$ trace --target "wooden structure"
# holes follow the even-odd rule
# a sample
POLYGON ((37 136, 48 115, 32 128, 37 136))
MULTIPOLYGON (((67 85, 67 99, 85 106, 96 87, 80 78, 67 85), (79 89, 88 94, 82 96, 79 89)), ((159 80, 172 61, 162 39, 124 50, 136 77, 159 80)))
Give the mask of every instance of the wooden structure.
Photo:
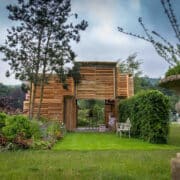
MULTIPOLYGON (((57 120, 65 123, 68 130, 72 130, 76 129, 77 119, 77 99, 99 99, 105 101, 105 120, 106 126, 108 123, 108 116, 110 112, 117 117, 117 107, 118 99, 122 98, 126 98, 132 96, 134 92, 133 83, 133 77, 127 74, 121 74, 119 71, 115 62, 80 62, 81 64, 80 72, 81 76, 81 80, 79 84, 75 84, 72 78, 67 79, 68 85, 68 90, 64 89, 62 85, 55 76, 51 77, 48 83, 44 88, 44 96, 42 104, 41 112, 41 116, 43 116, 53 120, 57 120)), ((36 114, 40 97, 40 89, 38 86, 35 101, 35 112, 36 114)), ((29 99, 24 100, 24 112, 28 113, 29 109, 29 99)))

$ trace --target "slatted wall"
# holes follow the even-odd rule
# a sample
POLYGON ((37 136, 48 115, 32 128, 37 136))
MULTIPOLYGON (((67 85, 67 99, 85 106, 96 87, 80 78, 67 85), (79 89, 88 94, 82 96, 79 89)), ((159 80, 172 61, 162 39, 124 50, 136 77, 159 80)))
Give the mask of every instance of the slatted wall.
POLYGON ((121 74, 117 69, 116 75, 117 73, 116 80, 117 78, 117 83, 116 92, 117 92, 116 96, 119 97, 124 97, 126 98, 134 95, 134 84, 133 77, 128 75, 129 74, 121 74))
POLYGON ((76 87, 76 98, 79 99, 114 99, 115 97, 115 68, 101 67, 81 67, 81 68, 80 72, 82 77, 81 80, 80 85, 79 83, 76 87))
MULTIPOLYGON (((72 130, 76 128, 76 99, 94 99, 111 100, 115 100, 116 103, 113 107, 113 112, 116 117, 117 113, 117 99, 122 97, 125 98, 132 96, 134 93, 133 78, 126 74, 121 74, 116 67, 116 63, 108 63, 104 62, 100 63, 95 63, 83 63, 80 70, 81 76, 81 80, 79 84, 75 86, 73 79, 71 78, 67 79, 68 86, 68 90, 64 89, 61 83, 59 83, 58 78, 54 76, 49 80, 48 84, 45 85, 44 90, 44 96, 41 111, 41 115, 52 120, 65 121, 67 125, 67 130, 72 130)), ((40 98, 40 87, 38 87, 35 99, 35 115, 38 110, 38 106, 40 98)), ((29 99, 24 101, 24 112, 28 115, 29 107, 29 99)), ((105 113, 108 117, 109 112, 112 111, 109 106, 105 107, 106 111, 105 113)), ((107 121, 107 116, 105 120, 107 121)))
MULTIPOLYGON (((67 81, 68 85, 68 89, 67 90, 63 88, 62 84, 59 82, 57 77, 52 77, 44 87, 43 99, 42 104, 41 111, 41 115, 50 119, 53 120, 63 121, 64 116, 63 112, 64 102, 64 96, 74 96, 74 82, 72 78, 69 78, 67 81)), ((40 88, 38 85, 35 98, 35 99, 34 113, 35 117, 38 111, 38 107, 40 99, 40 88)), ((27 113, 29 112, 29 100, 28 98, 25 102, 24 100, 24 112, 27 113)))

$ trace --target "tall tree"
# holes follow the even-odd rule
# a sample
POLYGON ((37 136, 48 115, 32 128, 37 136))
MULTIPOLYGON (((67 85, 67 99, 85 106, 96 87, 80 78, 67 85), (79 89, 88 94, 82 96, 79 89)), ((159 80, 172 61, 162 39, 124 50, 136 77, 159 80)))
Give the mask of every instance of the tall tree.
MULTIPOLYGON (((30 82, 30 117, 34 116, 33 115, 35 98, 37 86, 40 85, 40 98, 38 112, 38 118, 40 115, 41 106, 43 98, 44 85, 48 80, 49 75, 54 74, 54 73, 58 75, 60 82, 65 82, 68 73, 64 69, 64 65, 70 62, 74 63, 75 54, 71 48, 70 43, 72 41, 80 42, 80 31, 85 30, 88 24, 84 19, 79 23, 74 25, 72 21, 72 17, 78 18, 77 14, 71 14, 71 0, 18 0, 17 5, 10 5, 6 7, 9 11, 9 19, 13 21, 17 21, 18 26, 14 27, 14 25, 8 32, 7 39, 5 45, 1 46, 0 50, 4 53, 5 57, 3 60, 9 62, 11 69, 17 78, 21 80, 25 80, 30 82)), ((7 72, 7 76, 11 73, 7 72)))
POLYGON ((122 61, 119 60, 119 69, 120 73, 126 73, 131 74, 134 78, 134 89, 135 93, 137 93, 141 87, 140 87, 142 82, 142 78, 141 80, 140 76, 142 73, 142 71, 140 69, 140 65, 142 64, 141 60, 137 59, 136 60, 137 54, 135 53, 133 54, 131 54, 126 60, 122 61))
POLYGON ((121 73, 128 73, 134 76, 138 76, 143 73, 142 72, 141 70, 140 72, 140 65, 142 64, 141 60, 138 60, 136 59, 137 55, 136 53, 129 55, 127 59, 123 61, 120 61, 119 59, 120 64, 119 62, 119 69, 121 73))
POLYGON ((138 20, 146 35, 146 36, 141 35, 125 31, 122 27, 118 27, 118 30, 122 33, 139 38, 151 43, 154 47, 157 53, 167 61, 171 66, 178 65, 180 62, 180 29, 178 21, 174 11, 173 6, 171 0, 160 0, 164 11, 170 23, 175 35, 177 42, 176 44, 171 43, 159 33, 153 30, 154 31, 149 31, 149 30, 143 22, 142 18, 140 16, 138 20))

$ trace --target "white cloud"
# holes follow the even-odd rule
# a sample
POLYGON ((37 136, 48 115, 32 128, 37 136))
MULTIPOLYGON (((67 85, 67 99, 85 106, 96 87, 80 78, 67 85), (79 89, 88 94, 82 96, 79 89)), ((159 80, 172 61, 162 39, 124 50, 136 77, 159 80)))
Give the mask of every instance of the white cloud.
MULTIPOLYGON (((80 19, 85 19, 89 22, 89 26, 86 31, 81 33, 81 41, 77 44, 72 42, 72 46, 75 52, 78 55, 77 60, 97 60, 108 61, 120 59, 126 59, 131 53, 138 52, 138 58, 143 60, 142 71, 143 69, 144 73, 152 77, 157 77, 162 76, 167 69, 168 65, 157 54, 151 45, 144 41, 122 34, 117 31, 117 26, 121 26, 134 32, 140 32, 141 34, 141 29, 137 21, 137 18, 142 15, 142 1, 140 0, 76 0, 72 0, 72 12, 78 13, 80 19)), ((8 65, 0 62, 0 82, 5 82, 6 84, 13 83, 8 79, 3 75, 8 67, 8 65)), ((5 30, 9 24, 0 24, 4 25, 0 27, 0 32, 1 34, 0 39, 1 43, 4 38, 5 34, 5 30)))
POLYGON ((131 8, 137 11, 139 11, 141 8, 141 0, 130 0, 130 2, 131 8))

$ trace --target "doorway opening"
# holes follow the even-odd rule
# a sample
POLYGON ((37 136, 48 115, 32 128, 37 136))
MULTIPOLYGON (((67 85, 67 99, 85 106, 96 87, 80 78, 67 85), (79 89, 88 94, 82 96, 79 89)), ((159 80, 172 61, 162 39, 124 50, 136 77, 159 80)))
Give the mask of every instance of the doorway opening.
POLYGON ((78 109, 77 116, 77 127, 81 127, 92 128, 98 128, 100 124, 105 124, 105 102, 104 100, 100 100, 90 99, 86 100, 82 99, 84 100, 77 100, 77 111, 78 109))

